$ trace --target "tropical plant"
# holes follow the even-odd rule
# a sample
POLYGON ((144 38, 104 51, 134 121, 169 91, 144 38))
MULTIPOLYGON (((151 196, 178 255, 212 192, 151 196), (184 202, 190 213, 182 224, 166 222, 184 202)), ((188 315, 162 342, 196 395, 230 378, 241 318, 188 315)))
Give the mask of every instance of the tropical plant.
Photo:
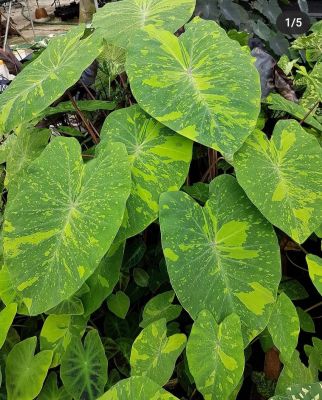
MULTIPOLYGON (((318 140, 322 133, 319 105, 322 96, 320 55, 310 46, 312 34, 317 41, 319 28, 293 42, 293 51, 309 51, 309 58, 281 58, 279 66, 294 84, 299 104, 274 93, 261 102, 261 81, 249 48, 242 43, 238 31, 228 34, 218 23, 195 16, 195 0, 125 0, 107 4, 95 14, 92 29, 80 26, 50 41, 48 47, 19 74, 0 97, 1 163, 1 228, 0 313, 0 398, 12 400, 176 399, 205 400, 318 398, 321 393, 322 341, 314 336, 320 320, 314 318, 322 292, 321 228, 322 224, 322 150, 318 140), (99 63, 96 83, 89 89, 81 77, 84 69, 99 63), (85 92, 84 99, 75 98, 81 87, 85 92)), ((251 6, 263 12, 266 1, 257 1, 251 6)))

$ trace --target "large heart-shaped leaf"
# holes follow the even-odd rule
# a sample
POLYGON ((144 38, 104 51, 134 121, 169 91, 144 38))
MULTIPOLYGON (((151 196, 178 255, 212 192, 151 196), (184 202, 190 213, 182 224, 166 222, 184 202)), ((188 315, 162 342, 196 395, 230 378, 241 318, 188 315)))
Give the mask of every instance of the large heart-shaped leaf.
POLYGON ((234 164, 238 181, 250 199, 269 221, 292 237, 296 241, 302 244, 322 221, 322 150, 315 138, 307 133, 295 120, 282 120, 277 122, 271 140, 267 138, 263 132, 257 131, 249 138, 234 158, 234 164))
POLYGON ((94 15, 93 22, 94 27, 99 27, 103 32, 104 37, 108 42, 124 48, 128 45, 134 34, 146 25, 154 24, 158 27, 174 32, 176 31, 188 21, 194 11, 196 0, 124 0, 122 1, 108 3, 94 15), (122 19, 122 23, 120 23, 120 15, 122 19))
POLYGON ((61 378, 67 391, 73 396, 73 399, 78 400, 82 399, 95 400, 103 393, 105 385, 107 381, 107 360, 101 340, 97 331, 92 330, 85 336, 84 347, 79 337, 74 336, 68 346, 61 363, 61 378))
POLYGON ((17 304, 15 303, 11 303, 6 306, 0 313, 0 350, 3 345, 5 341, 10 327, 13 321, 17 311, 17 304))
POLYGON ((158 202, 160 194, 169 190, 178 190, 184 182, 188 172, 191 159, 193 142, 175 133, 146 114, 138 105, 112 112, 105 121, 101 134, 102 140, 124 143, 128 152, 131 166, 132 180, 132 191, 127 203, 127 211, 120 231, 118 235, 118 240, 123 240, 142 231, 158 217, 158 202))
POLYGON ((159 121, 180 134, 205 145, 222 151, 228 154, 234 153, 242 144, 255 127, 260 107, 260 90, 259 77, 250 55, 241 49, 238 43, 227 36, 224 30, 214 22, 196 18, 187 25, 185 33, 178 38, 169 32, 158 29, 152 25, 147 27, 135 36, 128 50, 126 68, 134 96, 142 108, 159 121))
POLYGON ((120 381, 101 397, 97 400, 130 400, 134 399, 143 400, 180 400, 173 395, 162 388, 156 383, 150 379, 146 377, 139 377, 135 376, 130 378, 126 379, 120 381))
POLYGON ((16 344, 10 352, 7 358, 6 365, 6 380, 7 396, 8 400, 32 400, 39 394, 51 363, 52 357, 52 351, 48 350, 42 351, 35 355, 34 356, 37 342, 37 337, 31 337, 16 344))
POLYGON ((72 29, 65 35, 52 39, 47 47, 38 58, 23 69, 4 93, 0 96, 0 132, 8 132, 16 126, 34 119, 39 113, 50 105, 80 78, 81 74, 92 62, 98 55, 101 50, 101 41, 97 33, 93 33, 85 38, 82 38, 84 34, 84 26, 79 26, 72 29))
POLYGON ((241 329, 240 318, 235 314, 230 314, 219 326, 209 311, 203 309, 199 314, 193 325, 189 338, 186 351, 189 366, 189 370, 194 378, 197 388, 203 395, 205 399, 214 400, 218 400, 227 399, 239 382, 242 376, 244 368, 244 346, 241 329))
POLYGON ((162 237, 162 245, 171 282, 180 302, 194 319, 206 306, 218 322, 233 312, 241 318, 245 345, 266 326, 275 300, 280 279, 280 264, 279 249, 274 230, 247 198, 235 179, 228 175, 223 175, 213 180, 210 186, 211 196, 204 208, 183 192, 171 192, 163 194, 160 199, 160 221, 162 237))
POLYGON ((269 321, 268 326, 268 330, 272 338, 274 344, 279 350, 285 360, 290 360, 297 345, 300 328, 299 318, 295 306, 285 293, 281 293, 278 298, 269 321))
POLYGON ((131 374, 135 376, 147 376, 155 382, 162 386, 166 384, 172 375, 175 365, 177 359, 185 347, 186 341, 186 336, 180 333, 167 337, 167 332, 166 319, 161 319, 152 323, 143 329, 132 345, 130 360, 131 368, 131 374))
POLYGON ((100 146, 97 156, 85 165, 82 161, 80 144, 73 138, 55 138, 24 173, 24 186, 11 198, 9 193, 9 201, 5 212, 4 233, 4 257, 12 281, 17 291, 24 301, 32 315, 43 312, 53 307, 76 292, 97 267, 101 259, 111 245, 123 218, 126 201, 130 191, 130 175, 127 152, 123 144, 105 144, 100 146))
POLYGON ((322 258, 319 257, 315 255, 310 254, 306 256, 306 259, 308 267, 309 274, 312 281, 316 288, 322 296, 322 258))

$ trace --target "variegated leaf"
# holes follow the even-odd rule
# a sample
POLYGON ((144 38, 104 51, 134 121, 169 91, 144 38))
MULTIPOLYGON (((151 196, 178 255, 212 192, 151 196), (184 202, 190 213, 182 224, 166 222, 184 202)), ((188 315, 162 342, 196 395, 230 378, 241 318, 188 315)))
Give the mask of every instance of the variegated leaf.
POLYGON ((245 344, 254 338, 266 325, 276 298, 278 285, 280 280, 280 260, 278 243, 273 229, 248 199, 234 178, 228 175, 223 175, 216 178, 210 185, 210 198, 203 208, 184 192, 171 192, 163 194, 160 199, 160 222, 162 238, 162 245, 172 286, 181 304, 195 318, 205 305, 219 323, 231 313, 236 313, 241 318, 245 344))
POLYGON ((238 181, 250 199, 268 220, 293 238, 296 242, 303 243, 320 224, 322 219, 322 150, 315 138, 307 133, 295 120, 281 120, 276 124, 271 140, 267 138, 263 132, 257 131, 248 139, 234 158, 234 164, 238 181))
POLYGON ((172 32, 176 31, 188 21, 194 11, 196 0, 123 0, 121 1, 108 3, 94 15, 93 22, 94 27, 100 28, 103 32, 104 37, 107 42, 125 48, 133 37, 134 34, 142 28, 147 25, 153 24, 159 28, 163 28, 172 32), (120 16, 123 21, 120 23, 120 16))
POLYGON ((274 344, 280 352, 285 360, 290 360, 297 345, 300 328, 299 318, 295 306, 285 293, 281 293, 278 298, 269 321, 268 326, 268 330, 272 338, 274 344))
POLYGON ((37 59, 23 69, 4 93, 0 96, 0 132, 8 132, 21 124, 32 120, 42 111, 50 105, 80 78, 81 74, 93 61, 97 57, 101 50, 101 42, 99 34, 95 33, 91 34, 84 38, 84 26, 77 26, 69 31, 66 35, 57 37, 51 40, 48 46, 37 59))
POLYGON ((185 347, 186 341, 186 336, 180 333, 167 337, 167 332, 166 319, 160 319, 144 328, 134 342, 132 346, 130 359, 131 371, 131 376, 146 376, 161 386, 165 385, 172 375, 175 365, 177 359, 185 347))
POLYGON ((122 226, 116 239, 121 241, 142 231, 158 217, 158 201, 161 193, 171 190, 179 190, 186 178, 189 169, 192 153, 192 146, 193 142, 175 133, 146 114, 138 105, 112 112, 106 119, 102 129, 101 136, 102 140, 124 143, 127 149, 131 166, 132 182, 132 191, 127 203, 126 212, 122 226))
POLYGON ((322 296, 322 258, 312 254, 310 254, 306 256, 306 259, 308 267, 309 274, 312 281, 316 288, 322 296))
POLYGON ((133 400, 131 399, 140 400, 180 400, 170 393, 165 390, 156 383, 150 379, 146 377, 140 377, 134 376, 120 381, 109 390, 102 396, 96 400, 133 400))
POLYGON ((84 165, 81 156, 81 147, 75 138, 55 138, 24 173, 24 185, 14 197, 9 199, 5 212, 4 233, 4 258, 12 281, 17 292, 23 299, 32 316, 55 306, 75 293, 94 271, 111 244, 121 223, 131 184, 128 157, 124 145, 119 143, 100 146, 96 157, 84 165))
POLYGON ((225 318, 219 326, 211 313, 206 310, 202 310, 199 314, 193 325, 189 338, 186 351, 189 366, 189 370, 194 378, 197 388, 203 395, 205 400, 220 400, 227 399, 239 382, 242 376, 244 368, 244 346, 241 329, 240 319, 236 314, 232 314, 225 318))
POLYGON ((227 154, 233 154, 242 144, 255 127, 260 107, 260 90, 259 77, 250 55, 243 51, 238 43, 228 37, 223 29, 213 21, 204 21, 197 17, 186 26, 186 31, 179 38, 167 31, 161 30, 151 25, 147 27, 135 36, 127 52, 126 70, 129 76, 132 92, 141 107, 159 121, 180 134, 205 145, 222 151, 227 154))

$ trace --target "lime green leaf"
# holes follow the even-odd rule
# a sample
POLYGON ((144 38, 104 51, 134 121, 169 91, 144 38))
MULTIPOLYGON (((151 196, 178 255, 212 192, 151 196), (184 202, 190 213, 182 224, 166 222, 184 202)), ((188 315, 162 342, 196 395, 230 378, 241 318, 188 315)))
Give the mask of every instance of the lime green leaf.
POLYGON ((118 240, 123 240, 142 231, 158 217, 158 200, 161 193, 170 190, 178 190, 184 182, 188 173, 192 154, 192 142, 170 130, 149 116, 139 107, 135 105, 128 108, 115 111, 108 116, 103 126, 101 134, 102 140, 124 143, 127 149, 131 166, 132 182, 132 191, 127 203, 127 212, 121 230, 118 235, 118 240))
POLYGON ((130 300, 128 296, 123 292, 122 291, 118 291, 117 293, 111 295, 107 300, 107 305, 110 311, 120 318, 123 319, 125 318, 130 306, 130 300))
POLYGON ((83 346, 80 338, 75 336, 72 339, 62 359, 60 373, 61 371, 61 378, 67 391, 76 400, 84 399, 95 400, 103 393, 105 385, 107 381, 107 360, 101 340, 97 331, 92 330, 86 335, 83 346))
POLYGON ((240 319, 236 314, 232 314, 225 318, 219 326, 210 312, 206 310, 202 310, 199 314, 193 325, 187 344, 187 357, 190 371, 195 380, 197 388, 207 400, 218 400, 227 399, 239 382, 242 376, 244 368, 244 347, 241 329, 240 319))
POLYGON ((172 375, 175 365, 177 359, 185 347, 186 341, 186 336, 183 334, 175 334, 167 338, 167 332, 166 319, 161 319, 152 323, 143 329, 132 345, 130 360, 132 376, 147 376, 155 382, 162 386, 166 384, 172 375))
POLYGON ((98 267, 85 283, 89 286, 89 291, 83 294, 81 298, 85 309, 85 315, 90 315, 100 307, 102 303, 112 292, 114 287, 119 280, 120 268, 122 263, 124 248, 124 243, 115 245, 114 243, 101 261, 98 267))
POLYGON ((296 307, 300 323, 300 328, 305 332, 311 333, 315 333, 315 324, 313 319, 308 312, 307 312, 300 307, 296 307))
POLYGON ((171 192, 163 194, 160 199, 160 222, 162 238, 162 245, 172 286, 180 302, 193 318, 206 306, 219 322, 234 311, 241 318, 245 345, 264 329, 267 323, 276 298, 278 284, 280 280, 280 260, 278 243, 272 227, 250 202, 233 176, 223 175, 216 178, 210 185, 210 198, 203 208, 183 192, 171 192))
POLYGON ((84 165, 81 156, 81 147, 75 138, 55 138, 24 173, 24 185, 14 197, 10 198, 5 212, 4 233, 4 254, 10 277, 18 293, 23 297, 31 315, 43 312, 55 306, 75 293, 98 266, 101 259, 110 246, 122 221, 126 201, 130 191, 130 175, 126 151, 124 145, 120 144, 101 145, 96 158, 84 165))
POLYGON ((154 0, 150 1, 142 0, 123 0, 123 1, 108 3, 95 14, 93 20, 93 25, 101 30, 107 42, 125 48, 133 37, 134 34, 146 25, 153 24, 160 28, 166 29, 174 33, 189 20, 194 10, 196 1, 194 0, 154 0), (120 16, 123 22, 120 25, 120 16))
POLYGON ((143 311, 142 320, 139 327, 146 328, 149 324, 162 318, 165 318, 167 322, 171 321, 177 318, 180 314, 182 310, 181 306, 177 304, 172 304, 172 303, 176 294, 172 291, 166 291, 168 292, 161 293, 157 295, 148 301, 145 306, 143 311))
POLYGON ((97 400, 133 400, 131 399, 140 400, 180 400, 159 386, 158 384, 146 377, 139 377, 135 376, 127 379, 121 380, 102 396, 97 400))
POLYGON ((16 314, 17 310, 17 304, 15 303, 11 303, 6 306, 1 312, 0 310, 0 350, 3 345, 6 339, 8 332, 16 314))
POLYGON ((306 256, 306 259, 308 267, 309 274, 312 281, 316 288, 322 296, 322 258, 319 257, 315 255, 310 254, 306 256))
POLYGON ((71 396, 67 393, 64 387, 62 387, 58 388, 57 381, 57 376, 55 372, 51 372, 45 382, 43 389, 42 389, 40 394, 37 398, 37 400, 71 400, 71 396))
POLYGON ((279 120, 276 125, 271 140, 268 140, 263 132, 257 131, 248 139, 234 158, 234 164, 238 181, 250 199, 270 222, 281 229, 299 243, 305 241, 320 223, 322 218, 322 150, 315 138, 307 133, 295 120, 279 120))
POLYGON ((34 355, 37 342, 37 337, 31 337, 16 344, 10 352, 7 358, 6 365, 6 384, 8 400, 32 400, 39 394, 51 363, 52 357, 52 351, 46 350, 34 355))
POLYGON ((315 229, 315 231, 316 235, 320 238, 322 238, 322 225, 319 226, 319 227, 315 229))
POLYGON ((51 366, 52 368, 57 366, 61 363, 61 358, 70 342, 73 335, 77 335, 80 337, 86 326, 86 320, 82 318, 69 315, 51 315, 46 318, 40 333, 40 350, 53 350, 53 356, 51 366))
POLYGON ((285 293, 281 293, 278 298, 270 319, 268 325, 268 330, 276 347, 277 347, 285 360, 290 360, 298 342, 300 327, 298 315, 295 307, 292 302, 285 293))
POLYGON ((275 394, 280 395, 284 394, 288 387, 298 384, 300 381, 303 385, 312 383, 316 381, 316 378, 312 374, 311 370, 302 363, 299 356, 299 353, 296 349, 293 353, 291 358, 289 362, 285 363, 282 357, 281 361, 285 364, 281 373, 278 380, 275 392, 275 394))
POLYGON ((314 337, 313 336, 312 341, 313 346, 308 345, 304 345, 304 350, 306 354, 309 359, 309 366, 313 372, 317 370, 318 370, 322 371, 322 341, 318 338, 314 337))
POLYGON ((23 69, 8 88, 1 96, 0 101, 0 131, 4 132, 8 132, 14 128, 33 119, 43 110, 51 104, 79 79, 82 73, 92 62, 98 55, 101 49, 101 41, 96 33, 90 35, 83 39, 84 31, 84 26, 77 26, 69 31, 66 35, 59 36, 51 40, 48 46, 41 54, 38 58, 23 69))
POLYGON ((243 51, 238 43, 227 36, 224 30, 213 21, 206 21, 196 18, 186 26, 186 31, 179 38, 169 32, 158 29, 151 25, 138 33, 128 49, 126 67, 133 94, 141 107, 159 121, 178 133, 195 141, 232 155, 242 144, 255 127, 260 107, 260 90, 259 77, 250 55, 243 51))

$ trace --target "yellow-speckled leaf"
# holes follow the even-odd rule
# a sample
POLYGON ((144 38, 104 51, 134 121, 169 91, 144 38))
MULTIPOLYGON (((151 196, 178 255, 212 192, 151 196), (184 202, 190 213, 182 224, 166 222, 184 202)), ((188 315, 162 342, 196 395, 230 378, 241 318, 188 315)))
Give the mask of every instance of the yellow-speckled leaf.
POLYGON ((166 319, 161 319, 152 323, 143 329, 132 345, 130 360, 131 370, 131 375, 136 376, 147 376, 155 382, 162 386, 166 384, 172 375, 175 365, 177 359, 185 347, 186 341, 186 336, 183 334, 175 334, 167 338, 167 332, 166 319))
POLYGON ((281 293, 278 298, 269 321, 268 326, 268 330, 272 338, 274 344, 280 352, 285 360, 290 360, 298 342, 298 338, 300 330, 300 326, 299 319, 296 308, 290 299, 285 293, 281 293))
POLYGON ((94 15, 93 22, 94 27, 99 27, 103 32, 104 38, 110 43, 125 48, 135 33, 146 25, 153 24, 160 28, 166 29, 172 32, 176 31, 188 21, 194 11, 196 0, 122 0, 124 1, 112 2, 107 4, 94 15))
POLYGON ((319 257, 315 255, 310 254, 306 256, 306 259, 308 267, 309 274, 312 281, 316 288, 322 296, 322 258, 319 257))
POLYGON ((210 185, 210 198, 203 208, 184 192, 169 192, 160 196, 160 222, 162 238, 162 245, 172 286, 180 302, 193 318, 206 307, 219 323, 231 313, 236 313, 241 319, 245 345, 266 327, 277 294, 277 290, 280 279, 280 260, 278 243, 273 229, 248 199, 234 177, 227 175, 223 175, 216 178, 210 185))
POLYGON ((203 395, 205 400, 220 400, 227 399, 238 384, 242 376, 244 368, 244 346, 241 329, 240 318, 235 314, 230 314, 219 326, 209 311, 203 310, 199 314, 193 325, 188 341, 186 350, 189 368, 189 370, 194 378, 197 388, 203 395))
POLYGON ((127 203, 127 209, 122 226, 118 234, 117 240, 122 240, 139 233, 158 217, 159 206, 158 202, 160 194, 166 191, 180 189, 186 178, 189 169, 192 153, 192 146, 193 142, 175 133, 146 114, 137 104, 131 107, 113 112, 106 119, 102 129, 101 136, 102 140, 124 143, 127 149, 131 166, 132 182, 132 191, 127 203))
POLYGON ((248 139, 234 158, 234 164, 238 181, 250 199, 270 222, 284 231, 296 241, 300 243, 306 240, 315 229, 320 225, 322 218, 322 150, 315 138, 309 134, 294 120, 281 120, 276 125, 271 140, 268 140, 263 132, 257 131, 248 139))
POLYGON ((100 145, 96 157, 85 165, 82 160, 80 144, 73 138, 55 138, 24 173, 24 186, 11 198, 9 189, 9 200, 5 211, 4 234, 4 258, 13 284, 19 296, 23 299, 32 316, 55 306, 75 293, 98 266, 101 259, 111 245, 121 223, 131 184, 128 158, 124 144, 117 143, 100 145))
POLYGON ((238 43, 228 37, 223 29, 213 21, 206 21, 196 18, 186 26, 186 32, 179 37, 150 25, 136 35, 128 50, 126 66, 133 94, 141 107, 156 119, 181 135, 230 155, 240 148, 242 144, 255 127, 260 107, 260 90, 259 77, 250 55, 243 51, 238 43))
POLYGON ((101 41, 99 36, 95 33, 83 39, 84 31, 84 26, 79 26, 70 30, 66 35, 55 38, 51 40, 48 46, 36 60, 25 67, 21 73, 17 76, 9 87, 0 97, 0 132, 8 132, 12 129, 35 118, 39 113, 50 105, 80 78, 81 74, 92 62, 99 55, 101 48, 101 41))
POLYGON ((146 377, 141 377, 133 376, 133 377, 126 379, 120 381, 101 397, 97 400, 165 400, 180 400, 170 393, 165 390, 156 383, 150 379, 146 377))

